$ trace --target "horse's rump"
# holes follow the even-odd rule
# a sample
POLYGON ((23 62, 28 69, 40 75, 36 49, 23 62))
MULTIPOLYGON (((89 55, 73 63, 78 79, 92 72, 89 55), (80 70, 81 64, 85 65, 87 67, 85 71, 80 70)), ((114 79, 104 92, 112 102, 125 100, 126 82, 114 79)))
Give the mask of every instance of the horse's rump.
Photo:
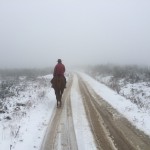
POLYGON ((51 80, 52 86, 54 89, 64 89, 65 85, 65 80, 63 76, 57 76, 55 77, 51 80))

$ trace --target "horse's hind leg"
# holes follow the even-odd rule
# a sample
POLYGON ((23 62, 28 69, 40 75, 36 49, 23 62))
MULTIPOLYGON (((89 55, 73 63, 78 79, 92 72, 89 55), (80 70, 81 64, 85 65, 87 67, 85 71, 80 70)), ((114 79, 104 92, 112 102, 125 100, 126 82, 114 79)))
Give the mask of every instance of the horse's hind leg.
POLYGON ((58 91, 55 90, 55 92, 57 103, 57 108, 59 105, 59 100, 58 91))
POLYGON ((60 96, 57 96, 57 107, 60 107, 61 105, 60 96))
POLYGON ((61 102, 62 101, 58 100, 58 107, 61 107, 61 102))
POLYGON ((57 107, 61 107, 61 101, 62 95, 62 91, 59 91, 55 90, 55 92, 57 103, 57 107))
POLYGON ((61 108, 62 100, 62 93, 60 96, 60 106, 61 108))
POLYGON ((61 107, 61 95, 59 93, 58 99, 59 107, 61 107))

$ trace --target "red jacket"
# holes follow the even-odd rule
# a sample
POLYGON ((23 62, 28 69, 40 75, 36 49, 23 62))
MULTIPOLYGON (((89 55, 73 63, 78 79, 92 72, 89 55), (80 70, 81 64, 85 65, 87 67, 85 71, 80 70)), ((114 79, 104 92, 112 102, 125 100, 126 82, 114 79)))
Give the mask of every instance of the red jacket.
POLYGON ((56 76, 64 76, 65 68, 65 66, 61 63, 59 63, 55 66, 53 75, 56 76))

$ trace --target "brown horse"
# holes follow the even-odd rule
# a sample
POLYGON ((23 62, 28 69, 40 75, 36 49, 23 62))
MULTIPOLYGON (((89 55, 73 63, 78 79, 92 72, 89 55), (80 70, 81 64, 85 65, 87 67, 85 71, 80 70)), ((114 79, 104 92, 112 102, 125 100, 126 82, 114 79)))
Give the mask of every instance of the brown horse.
POLYGON ((61 102, 62 96, 65 86, 65 81, 63 76, 57 76, 53 78, 51 82, 52 82, 52 87, 54 88, 57 102, 57 107, 59 107, 60 106, 61 108, 61 102))

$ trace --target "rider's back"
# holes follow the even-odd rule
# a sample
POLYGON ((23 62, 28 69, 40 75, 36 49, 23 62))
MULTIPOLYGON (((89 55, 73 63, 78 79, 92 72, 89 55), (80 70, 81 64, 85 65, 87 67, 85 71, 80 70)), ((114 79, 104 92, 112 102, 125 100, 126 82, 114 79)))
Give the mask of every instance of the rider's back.
POLYGON ((62 63, 58 63, 55 67, 54 72, 54 76, 64 76, 65 68, 65 67, 62 63))

